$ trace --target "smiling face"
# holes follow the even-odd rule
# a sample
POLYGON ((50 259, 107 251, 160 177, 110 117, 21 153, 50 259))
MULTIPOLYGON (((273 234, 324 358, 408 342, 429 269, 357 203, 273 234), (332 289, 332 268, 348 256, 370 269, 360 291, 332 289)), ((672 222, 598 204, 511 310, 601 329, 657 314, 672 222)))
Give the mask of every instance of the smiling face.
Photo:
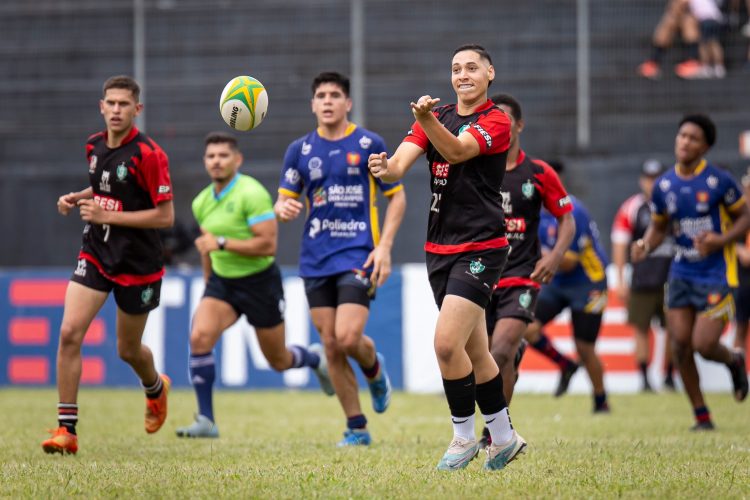
POLYGON ((100 102, 100 111, 104 118, 108 132, 114 135, 119 135, 127 131, 133 126, 135 117, 141 112, 143 105, 136 100, 131 90, 122 88, 109 88, 100 102))
POLYGON ((696 124, 691 122, 685 122, 679 129, 675 141, 675 155, 677 162, 683 165, 688 166, 698 162, 702 158, 709 148, 705 135, 702 128, 696 124))
POLYGON ((351 99, 347 96, 342 87, 332 82, 323 82, 316 88, 311 102, 312 112, 316 115, 319 126, 331 127, 335 127, 345 121, 352 106, 351 99))
POLYGON ((455 54, 452 61, 451 70, 451 82, 459 100, 468 103, 482 100, 486 100, 487 91, 490 81, 494 79, 495 74, 493 66, 487 60, 482 58, 479 53, 473 50, 465 50, 455 54))
POLYGON ((225 184, 233 178, 238 170, 242 162, 242 154, 228 143, 211 143, 206 146, 204 157, 204 163, 207 173, 214 182, 220 184, 225 184))

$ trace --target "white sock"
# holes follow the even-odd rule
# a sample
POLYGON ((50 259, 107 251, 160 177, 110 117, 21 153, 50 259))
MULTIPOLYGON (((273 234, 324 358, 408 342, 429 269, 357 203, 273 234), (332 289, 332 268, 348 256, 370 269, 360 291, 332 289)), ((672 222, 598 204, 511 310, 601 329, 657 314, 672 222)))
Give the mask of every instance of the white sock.
POLYGON ((461 417, 451 416, 454 432, 454 436, 457 436, 467 440, 472 440, 476 439, 475 434, 475 415, 473 414, 468 417, 461 417))
POLYGON ((510 419, 507 407, 496 413, 488 415, 483 415, 484 418, 492 439, 492 443, 497 445, 508 442, 513 437, 513 428, 510 419))

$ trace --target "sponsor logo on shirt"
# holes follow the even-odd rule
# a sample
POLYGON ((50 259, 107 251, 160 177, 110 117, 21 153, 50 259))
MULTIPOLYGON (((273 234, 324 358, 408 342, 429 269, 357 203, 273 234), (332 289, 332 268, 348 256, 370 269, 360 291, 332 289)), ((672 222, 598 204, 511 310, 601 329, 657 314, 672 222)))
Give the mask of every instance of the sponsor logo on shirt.
POLYGON ((301 149, 301 154, 304 155, 308 155, 311 151, 312 145, 307 143, 303 141, 303 143, 301 149))
POLYGON ((328 156, 331 157, 337 155, 341 153, 341 150, 339 149, 329 150, 328 156))
POLYGON ((364 186, 360 184, 352 185, 343 185, 335 184, 328 187, 327 198, 329 203, 333 203, 335 207, 342 208, 351 208, 359 206, 360 204, 364 202, 364 186))
POLYGON ((356 166, 360 164, 361 158, 360 154, 355 152, 348 152, 346 156, 347 164, 351 166, 356 166))
MULTIPOLYGON (((372 143, 372 139, 371 138, 366 136, 362 136, 359 140, 359 144, 362 149, 369 149, 372 143)), ((411 135, 411 130, 409 132, 411 135)))
POLYGON ((571 201, 569 196, 566 196, 558 200, 558 206, 562 208, 571 203, 571 201))
POLYGON ((170 192, 171 190, 170 186, 168 185, 160 185, 158 188, 158 193, 161 194, 165 194, 170 192))
POLYGON ((523 218, 506 218, 505 223, 506 221, 506 231, 516 233, 526 233, 526 220, 523 218))
POLYGON ((101 177, 100 181, 99 186, 100 191, 109 192, 111 192, 110 177, 110 173, 108 170, 104 170, 101 177))
POLYGON ((313 207, 316 208, 327 204, 327 196, 326 191, 324 187, 320 187, 313 192, 313 207))
POLYGON ((101 207, 107 211, 118 211, 118 212, 123 210, 122 203, 120 200, 110 197, 102 195, 94 195, 94 201, 101 207))
POLYGON ((355 219, 346 220, 338 219, 322 219, 314 218, 310 220, 310 229, 308 233, 310 238, 316 238, 319 233, 328 231, 331 237, 336 238, 355 238, 359 233, 367 230, 367 225, 364 221, 360 221, 355 219))
POLYGON ((285 171, 284 176, 285 180, 290 184, 295 185, 299 183, 300 179, 300 175, 298 171, 292 168, 289 168, 285 171))
POLYGON ((446 162, 433 162, 431 167, 433 175, 438 178, 447 178, 449 175, 450 164, 446 162))
POLYGON ((77 266, 74 272, 75 276, 85 277, 86 273, 86 269, 87 261, 84 259, 79 259, 77 263, 77 266))
POLYGON ((659 183, 659 188, 664 192, 665 192, 670 189, 671 183, 668 179, 664 178, 659 183))
POLYGON ((696 206, 696 210, 700 212, 707 212, 709 209, 708 200, 709 202, 709 193, 704 191, 700 191, 696 193, 696 199, 697 201, 696 206))
POLYGON ((471 125, 479 132, 486 142, 487 148, 489 150, 492 146, 492 138, 489 133, 486 132, 481 126, 476 123, 475 123, 471 125))
POLYGON ((718 182, 719 182, 717 177, 713 175, 711 175, 707 178, 706 182, 709 188, 714 189, 718 186, 718 182))
POLYGON ((512 214, 513 208, 511 202, 511 197, 510 192, 499 191, 502 199, 502 207, 505 214, 512 214))
POLYGON ((91 155, 89 165, 89 173, 92 174, 94 173, 96 168, 98 159, 96 155, 91 155))
POLYGON ((679 220, 679 228, 680 234, 685 236, 688 238, 693 239, 704 233, 713 231, 713 222, 710 215, 706 215, 706 216, 694 218, 686 217, 679 220))
POLYGON ((308 167, 311 180, 317 180, 323 178, 322 166, 322 162, 321 158, 317 157, 312 157, 308 163, 308 167))

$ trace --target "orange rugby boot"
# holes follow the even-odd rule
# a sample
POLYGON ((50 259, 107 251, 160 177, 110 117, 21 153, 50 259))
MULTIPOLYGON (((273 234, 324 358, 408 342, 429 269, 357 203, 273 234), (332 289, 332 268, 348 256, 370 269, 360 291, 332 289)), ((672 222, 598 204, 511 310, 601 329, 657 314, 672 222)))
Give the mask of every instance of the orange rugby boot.
POLYGON ((171 384, 171 379, 166 375, 160 374, 163 384, 163 388, 162 392, 158 398, 152 399, 146 398, 145 429, 147 433, 155 433, 161 428, 167 417, 167 397, 171 384))
POLYGON ((74 454, 78 451, 77 436, 69 432, 66 427, 61 426, 55 430, 50 430, 52 437, 42 442, 42 447, 46 453, 74 454))

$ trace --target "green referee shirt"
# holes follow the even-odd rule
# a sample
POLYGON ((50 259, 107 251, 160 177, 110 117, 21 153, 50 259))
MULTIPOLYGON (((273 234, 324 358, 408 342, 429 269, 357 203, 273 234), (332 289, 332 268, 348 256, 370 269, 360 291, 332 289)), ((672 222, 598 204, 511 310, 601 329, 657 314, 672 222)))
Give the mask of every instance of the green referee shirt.
MULTIPOLYGON (((215 193, 213 183, 201 191, 192 202, 192 210, 195 218, 202 229, 217 236, 223 236, 229 239, 248 239, 254 236, 250 226, 274 218, 272 200, 268 191, 254 178, 238 173, 232 180, 219 194, 215 193)), ((238 278, 255 274, 268 268, 275 261, 273 256, 245 256, 229 251, 212 251, 210 255, 212 269, 218 276, 226 278, 238 278)))

